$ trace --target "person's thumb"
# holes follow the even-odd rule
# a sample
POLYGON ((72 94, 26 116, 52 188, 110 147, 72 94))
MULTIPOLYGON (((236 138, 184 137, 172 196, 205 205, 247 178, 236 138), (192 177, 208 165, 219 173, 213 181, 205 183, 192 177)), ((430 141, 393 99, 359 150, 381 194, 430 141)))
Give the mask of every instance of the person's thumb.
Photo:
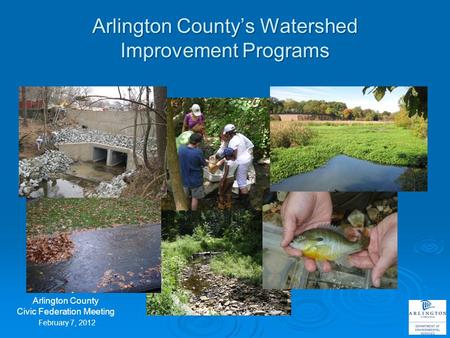
POLYGON ((296 226, 296 219, 294 215, 289 215, 289 214, 284 217, 283 222, 283 232, 281 244, 281 247, 287 247, 292 241, 294 239, 296 226))
POLYGON ((386 270, 390 267, 392 263, 390 258, 385 255, 382 255, 377 262, 374 267, 372 271, 372 282, 375 287, 380 287, 381 282, 381 278, 384 274, 386 270))

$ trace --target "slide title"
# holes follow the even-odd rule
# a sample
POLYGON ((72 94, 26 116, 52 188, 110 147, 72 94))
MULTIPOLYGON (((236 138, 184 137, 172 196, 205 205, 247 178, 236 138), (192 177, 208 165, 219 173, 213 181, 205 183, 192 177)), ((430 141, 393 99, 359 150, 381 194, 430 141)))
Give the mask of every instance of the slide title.
POLYGON ((358 35, 358 22, 357 17, 347 21, 334 21, 327 18, 317 21, 303 21, 295 19, 283 20, 279 18, 260 18, 256 20, 249 20, 242 18, 235 20, 227 19, 215 21, 201 21, 185 17, 172 21, 153 21, 148 19, 136 21, 124 20, 120 18, 105 19, 97 18, 92 27, 92 34, 96 36, 107 35, 124 37, 118 46, 121 59, 136 59, 147 62, 157 59, 245 59, 250 58, 269 59, 279 63, 289 59, 301 60, 308 59, 328 59, 332 53, 329 45, 312 43, 314 35, 358 35), (159 43, 170 39, 162 39, 163 36, 181 37, 174 44, 159 43), (181 44, 182 37, 195 43, 181 44), (270 44, 262 44, 258 41, 270 41, 270 44), (268 35, 273 36, 270 40, 266 39, 268 35), (290 35, 291 39, 282 39, 290 35), (195 39, 187 39, 190 35, 195 39), (146 43, 142 43, 141 39, 145 39, 146 43), (277 44, 277 39, 282 41, 277 44), (285 40, 290 40, 288 45, 285 40), (199 42, 198 36, 202 37, 199 42))

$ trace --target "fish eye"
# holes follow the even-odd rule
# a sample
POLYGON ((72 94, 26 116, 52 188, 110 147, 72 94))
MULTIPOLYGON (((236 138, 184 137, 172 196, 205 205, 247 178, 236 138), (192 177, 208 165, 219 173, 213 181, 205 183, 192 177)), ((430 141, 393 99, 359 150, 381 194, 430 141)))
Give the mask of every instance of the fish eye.
POLYGON ((323 238, 322 237, 318 237, 314 239, 319 242, 323 241, 323 238))

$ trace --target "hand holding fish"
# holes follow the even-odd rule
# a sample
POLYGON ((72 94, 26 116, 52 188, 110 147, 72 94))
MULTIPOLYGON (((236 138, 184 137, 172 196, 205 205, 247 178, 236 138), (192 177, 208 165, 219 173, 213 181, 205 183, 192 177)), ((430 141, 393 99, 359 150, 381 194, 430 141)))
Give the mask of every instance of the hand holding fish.
POLYGON ((350 256, 350 260, 351 264, 359 268, 366 269, 372 269, 372 282, 375 287, 380 287, 380 280, 386 270, 397 262, 397 212, 388 216, 384 219, 375 227, 370 230, 370 243, 367 250, 356 253, 350 256))
MULTIPOLYGON (((283 221, 283 236, 281 246, 288 255, 302 257, 302 251, 292 247, 290 245, 294 238, 307 230, 316 228, 324 224, 328 224, 331 222, 332 210, 332 203, 330 193, 326 192, 290 192, 283 205, 281 210, 281 214, 283 221)), ((316 260, 303 256, 305 267, 308 271, 312 272, 316 270, 316 260)), ((323 271, 327 272, 331 271, 331 264, 326 260, 322 260, 322 267, 323 271)))

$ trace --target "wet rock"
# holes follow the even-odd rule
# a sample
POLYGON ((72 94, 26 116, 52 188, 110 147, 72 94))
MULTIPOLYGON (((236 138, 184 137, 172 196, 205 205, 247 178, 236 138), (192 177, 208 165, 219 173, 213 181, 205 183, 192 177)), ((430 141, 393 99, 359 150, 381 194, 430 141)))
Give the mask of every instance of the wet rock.
POLYGON ((58 151, 50 150, 39 156, 30 159, 26 159, 19 161, 19 177, 20 181, 19 188, 19 196, 24 196, 28 197, 31 192, 37 189, 42 181, 50 179, 53 174, 65 172, 73 162, 73 160, 62 152, 58 151))
POLYGON ((127 185, 128 178, 134 174, 134 170, 124 172, 123 174, 114 177, 111 181, 107 182, 101 182, 93 193, 89 194, 88 197, 112 198, 119 198, 123 190, 127 185))
POLYGON ((282 202, 286 199, 288 192, 277 192, 277 197, 278 201, 282 202))
POLYGON ((272 209, 270 208, 272 207, 271 204, 266 204, 262 206, 262 212, 266 212, 272 209))
MULTIPOLYGON (((255 311, 251 314, 256 315, 265 315, 266 313, 267 312, 260 310, 256 310, 258 311, 255 311)), ((281 314, 281 311, 280 312, 281 314)))
POLYGON ((276 310, 272 310, 274 311, 270 311, 269 314, 270 315, 281 315, 282 313, 282 311, 276 310))
POLYGON ((377 208, 371 208, 367 210, 367 214, 369 218, 372 222, 378 222, 379 220, 380 214, 377 208))
POLYGON ((365 222, 365 215, 360 211, 356 209, 347 217, 347 220, 355 227, 360 227, 364 226, 365 222))

